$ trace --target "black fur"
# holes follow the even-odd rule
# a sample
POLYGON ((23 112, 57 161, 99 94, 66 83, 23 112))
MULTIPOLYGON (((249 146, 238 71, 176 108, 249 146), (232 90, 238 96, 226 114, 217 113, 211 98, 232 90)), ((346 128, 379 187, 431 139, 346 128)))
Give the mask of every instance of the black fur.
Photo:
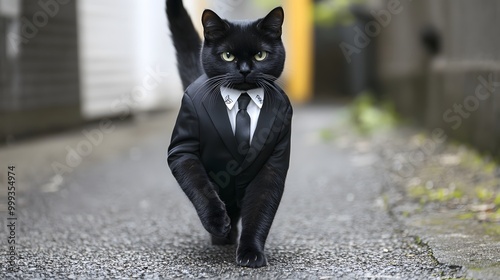
POLYGON ((178 67, 183 87, 186 88, 194 81, 203 74, 203 72, 200 61, 200 57, 201 41, 189 16, 183 5, 182 0, 168 0, 166 3, 166 11, 172 38, 177 55, 178 67))
POLYGON ((198 160, 190 159, 186 159, 177 164, 171 165, 172 173, 187 196, 193 204, 204 227, 210 233, 216 238, 223 238, 227 236, 231 229, 231 221, 226 211, 226 207, 219 197, 213 184, 209 179, 204 168, 198 160))
POLYGON ((282 197, 286 174, 277 170, 269 165, 265 165, 254 180, 248 185, 242 207, 242 233, 240 239, 240 243, 237 252, 237 263, 244 266, 259 267, 267 265, 267 260, 264 254, 264 246, 275 215, 282 197))
MULTIPOLYGON (((240 266, 261 267, 267 265, 267 260, 264 254, 264 246, 283 193, 288 166, 290 149, 290 123, 292 115, 292 107, 283 92, 274 82, 282 73, 285 59, 285 52, 281 37, 284 14, 283 9, 279 7, 273 10, 264 18, 253 21, 232 22, 222 19, 212 10, 204 10, 202 17, 205 40, 202 44, 183 5, 181 0, 167 0, 167 15, 172 36, 177 53, 178 69, 186 92, 173 135, 168 157, 168 161, 173 174, 181 187, 193 204, 204 227, 211 235, 212 243, 217 245, 236 244, 238 240, 238 222, 241 218, 242 228, 235 259, 240 266), (222 185, 208 175, 220 171, 220 157, 224 158, 222 163, 226 167, 226 159, 223 151, 216 155, 217 150, 203 150, 203 145, 222 145, 205 139, 218 139, 219 135, 212 135, 213 130, 201 131, 211 125, 205 114, 212 116, 206 106, 214 106, 220 96, 218 89, 221 85, 242 90, 260 87, 273 96, 267 96, 264 104, 276 110, 274 114, 281 116, 279 121, 274 121, 268 112, 269 127, 263 127, 262 131, 272 132, 267 141, 259 144, 266 145, 266 153, 256 154, 252 166, 240 171, 230 179, 230 186, 222 185), (234 61, 225 61, 221 56, 225 51, 234 55, 234 61), (256 61, 255 54, 265 51, 268 57, 262 61, 256 61)), ((222 116, 227 113, 222 106, 223 111, 215 110, 222 116)))
POLYGON ((203 68, 208 77, 216 77, 223 76, 221 84, 242 90, 246 90, 260 86, 264 79, 273 81, 279 77, 283 70, 285 58, 285 50, 281 38, 281 27, 283 15, 283 10, 280 8, 275 8, 267 17, 254 21, 230 22, 219 18, 212 10, 205 10, 202 16, 202 22, 204 26, 205 40, 203 46, 201 55, 203 68), (223 61, 219 55, 224 52, 231 52, 236 58, 234 62, 230 63, 223 61), (255 62, 254 55, 261 51, 266 51, 269 57, 263 62, 255 62))
POLYGON ((222 19, 214 12, 210 10, 205 10, 202 16, 202 21, 204 28, 205 41, 202 43, 187 12, 184 7, 181 0, 167 0, 167 16, 172 37, 176 49, 179 72, 184 88, 186 88, 200 76, 204 73, 210 78, 220 77, 219 85, 223 85, 245 90, 257 87, 277 79, 283 71, 285 59, 285 50, 281 38, 281 27, 284 16, 283 9, 279 7, 270 12, 265 18, 253 21, 230 22, 222 19), (256 63, 253 58, 255 54, 261 51, 267 51, 269 56, 264 63, 256 63), (237 57, 235 63, 228 63, 222 60, 220 54, 229 51, 237 57), (250 72, 244 74, 246 68, 250 72))

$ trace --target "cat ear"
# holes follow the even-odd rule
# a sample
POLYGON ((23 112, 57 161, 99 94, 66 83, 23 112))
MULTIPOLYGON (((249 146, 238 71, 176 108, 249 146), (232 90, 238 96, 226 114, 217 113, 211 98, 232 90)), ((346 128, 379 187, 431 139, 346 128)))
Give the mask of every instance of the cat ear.
POLYGON ((284 10, 280 7, 276 7, 278 8, 273 9, 265 18, 261 19, 257 26, 260 30, 264 31, 264 32, 272 37, 279 38, 282 34, 282 26, 284 19, 284 10))
POLYGON ((211 40, 223 37, 225 33, 229 27, 227 23, 223 20, 214 12, 212 10, 206 9, 202 15, 202 22, 204 29, 204 35, 206 40, 211 40))

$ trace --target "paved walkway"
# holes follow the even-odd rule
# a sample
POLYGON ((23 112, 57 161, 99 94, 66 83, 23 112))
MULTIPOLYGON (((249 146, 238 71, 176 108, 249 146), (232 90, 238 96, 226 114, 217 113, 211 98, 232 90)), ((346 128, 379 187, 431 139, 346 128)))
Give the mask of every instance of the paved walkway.
MULTIPOLYGON (((261 269, 241 268, 235 265, 234 246, 216 247, 210 245, 208 234, 204 231, 192 207, 172 177, 165 162, 165 154, 176 112, 140 118, 128 123, 103 124, 98 133, 99 125, 93 125, 73 131, 19 143, 0 149, 1 175, 5 176, 6 165, 15 165, 18 188, 16 214, 18 218, 15 231, 16 272, 8 273, 9 263, 2 259, 0 278, 130 278, 248 277, 293 279, 308 278, 368 278, 435 279, 461 277, 466 272, 459 267, 438 263, 427 246, 418 243, 415 238, 387 214, 382 196, 382 176, 373 168, 374 158, 369 152, 361 154, 355 150, 342 150, 321 138, 321 131, 339 121, 340 108, 327 106, 296 107, 294 119, 292 163, 284 196, 268 240, 266 251, 270 265, 261 269), (65 171, 64 176, 55 176, 53 166, 65 171)), ((0 246, 7 249, 7 212, 1 212, 0 246)), ((2 185, 0 210, 6 208, 6 186, 2 185)))

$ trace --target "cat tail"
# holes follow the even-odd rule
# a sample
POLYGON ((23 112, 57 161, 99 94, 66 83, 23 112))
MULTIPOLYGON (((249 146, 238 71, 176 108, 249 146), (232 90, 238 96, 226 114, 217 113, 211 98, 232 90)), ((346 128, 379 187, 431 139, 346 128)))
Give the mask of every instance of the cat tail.
POLYGON ((203 74, 203 72, 200 57, 200 53, 202 42, 193 24, 189 15, 184 7, 182 0, 166 0, 166 12, 173 43, 176 50, 177 64, 184 90, 199 77, 203 74))

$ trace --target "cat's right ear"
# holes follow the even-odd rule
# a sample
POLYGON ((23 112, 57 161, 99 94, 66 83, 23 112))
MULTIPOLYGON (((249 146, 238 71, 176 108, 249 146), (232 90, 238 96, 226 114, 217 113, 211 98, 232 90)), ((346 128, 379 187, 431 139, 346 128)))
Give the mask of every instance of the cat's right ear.
POLYGON ((260 20, 257 26, 258 28, 266 33, 270 36, 276 38, 277 38, 281 37, 282 33, 282 27, 284 20, 284 12, 282 7, 278 7, 274 9, 266 16, 266 17, 260 20))
POLYGON ((220 38, 224 36, 226 31, 229 29, 229 25, 223 20, 214 12, 212 10, 206 9, 202 15, 202 22, 204 29, 204 35, 206 40, 212 40, 220 38))

